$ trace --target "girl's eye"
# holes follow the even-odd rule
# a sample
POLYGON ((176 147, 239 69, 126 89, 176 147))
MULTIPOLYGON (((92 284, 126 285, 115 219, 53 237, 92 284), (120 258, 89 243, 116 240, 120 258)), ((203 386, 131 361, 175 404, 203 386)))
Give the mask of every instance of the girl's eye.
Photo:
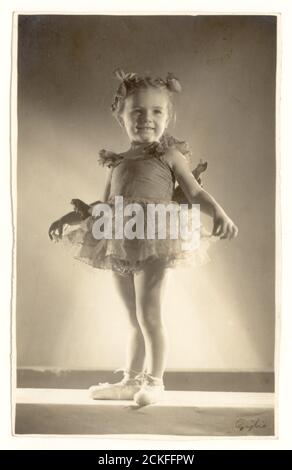
MULTIPOLYGON (((142 114, 143 111, 139 109, 135 109, 131 112, 133 112, 133 114, 142 114)), ((153 111, 155 115, 156 114, 162 114, 162 110, 158 109, 157 109, 153 111)))

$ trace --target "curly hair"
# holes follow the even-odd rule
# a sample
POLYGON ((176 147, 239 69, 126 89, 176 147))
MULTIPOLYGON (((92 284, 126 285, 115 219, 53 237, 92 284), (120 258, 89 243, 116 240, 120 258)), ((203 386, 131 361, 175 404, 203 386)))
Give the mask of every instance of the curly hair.
POLYGON ((116 69, 114 72, 116 78, 118 78, 121 82, 116 92, 112 103, 110 107, 113 115, 116 118, 122 113, 125 101, 127 97, 139 89, 154 88, 163 90, 167 93, 168 99, 168 108, 170 116, 174 118, 174 110, 172 98, 172 94, 181 92, 181 86, 179 80, 171 73, 169 71, 165 80, 159 77, 152 76, 148 74, 140 75, 136 73, 126 73, 120 69, 116 69))

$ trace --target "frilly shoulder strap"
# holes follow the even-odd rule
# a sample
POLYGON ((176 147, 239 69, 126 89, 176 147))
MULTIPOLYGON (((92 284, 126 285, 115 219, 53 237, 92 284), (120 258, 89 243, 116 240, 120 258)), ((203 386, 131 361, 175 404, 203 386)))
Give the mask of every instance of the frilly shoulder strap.
POLYGON ((172 148, 177 148, 185 157, 189 164, 190 162, 191 164, 191 159, 192 153, 187 142, 179 140, 173 136, 168 134, 164 134, 161 138, 159 142, 156 143, 149 149, 151 153, 157 156, 157 157, 161 157, 166 153, 167 149, 172 148))
POLYGON ((105 149, 101 149, 98 154, 98 163, 103 166, 106 166, 110 168, 115 166, 122 160, 123 156, 107 150, 105 149))
MULTIPOLYGON (((169 148, 177 148, 185 157, 189 164, 191 161, 191 157, 192 153, 187 142, 179 140, 173 136, 166 133, 160 138, 159 142, 155 142, 149 145, 145 151, 145 153, 149 155, 149 154, 162 159, 164 155, 169 148)), ((117 154, 111 151, 104 149, 100 149, 98 156, 98 163, 109 168, 114 167, 121 162, 124 157, 122 154, 117 154)))

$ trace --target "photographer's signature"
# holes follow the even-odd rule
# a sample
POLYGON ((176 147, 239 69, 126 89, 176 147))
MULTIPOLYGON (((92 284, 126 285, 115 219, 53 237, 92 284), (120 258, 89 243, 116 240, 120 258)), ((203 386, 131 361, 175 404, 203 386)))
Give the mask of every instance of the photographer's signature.
POLYGON ((238 418, 235 423, 235 428, 242 432, 242 431, 246 431, 250 432, 256 429, 261 429, 266 427, 266 424, 263 419, 259 418, 238 418))

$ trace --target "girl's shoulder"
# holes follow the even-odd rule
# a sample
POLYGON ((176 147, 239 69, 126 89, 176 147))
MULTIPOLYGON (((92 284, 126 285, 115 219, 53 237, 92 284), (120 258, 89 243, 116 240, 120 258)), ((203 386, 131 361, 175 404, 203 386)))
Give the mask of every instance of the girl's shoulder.
POLYGON ((123 156, 123 154, 119 154, 109 150, 103 149, 101 149, 98 153, 98 163, 109 168, 111 168, 115 166, 122 160, 123 156))
POLYGON ((191 159, 192 153, 190 149, 189 145, 185 140, 180 140, 173 136, 168 134, 164 134, 158 143, 153 147, 153 153, 159 158, 171 166, 171 162, 173 155, 179 155, 185 159, 190 165, 191 159))

